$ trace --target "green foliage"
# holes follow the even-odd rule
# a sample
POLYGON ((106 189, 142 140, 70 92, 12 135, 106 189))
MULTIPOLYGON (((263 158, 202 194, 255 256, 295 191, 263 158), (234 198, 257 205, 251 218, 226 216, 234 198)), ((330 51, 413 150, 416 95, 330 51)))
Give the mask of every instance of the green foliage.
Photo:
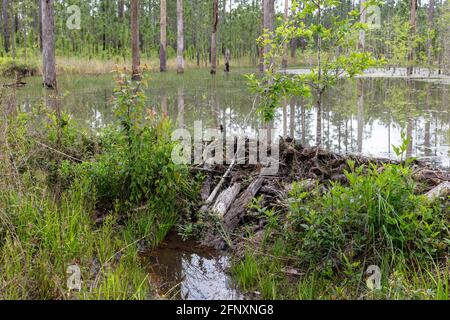
POLYGON ((90 208, 86 199, 87 181, 80 181, 74 184, 70 190, 64 193, 58 203, 53 199, 50 192, 40 185, 29 185, 25 178, 24 183, 29 190, 25 195, 13 190, 0 189, 0 214, 2 223, 0 227, 0 269, 1 299, 119 299, 143 299, 148 294, 149 284, 145 274, 140 268, 136 249, 113 235, 117 232, 115 220, 112 216, 99 229, 94 225, 90 213, 90 208), (70 292, 66 285, 66 268, 74 264, 80 265, 82 278, 82 288, 80 292, 70 292))
POLYGON ((174 143, 170 138, 171 123, 167 118, 158 116, 150 110, 145 110, 145 97, 140 89, 141 83, 133 84, 123 74, 120 79, 120 87, 115 90, 115 101, 114 110, 119 123, 119 129, 114 125, 102 131, 100 138, 100 153, 91 160, 85 162, 78 166, 81 175, 90 178, 91 194, 95 195, 96 207, 104 211, 118 209, 121 213, 129 213, 129 230, 135 230, 134 236, 139 238, 149 236, 153 245, 160 242, 175 223, 179 215, 189 211, 190 205, 195 198, 196 186, 189 182, 189 170, 184 166, 174 164, 171 158, 171 154, 174 143))
POLYGON ((267 49, 264 57, 266 66, 264 75, 260 81, 254 76, 248 76, 249 84, 261 98, 259 111, 265 121, 273 120, 276 110, 280 105, 281 98, 292 96, 301 96, 305 97, 313 94, 319 108, 321 107, 323 93, 328 89, 336 84, 339 79, 346 78, 352 78, 364 72, 367 68, 375 66, 377 62, 369 52, 356 52, 356 34, 368 26, 359 22, 360 13, 356 11, 349 13, 345 16, 334 19, 325 24, 323 14, 327 10, 337 5, 337 1, 330 0, 322 1, 302 1, 302 6, 294 0, 293 7, 298 9, 296 14, 273 32, 266 32, 259 40, 259 44, 267 49), (292 38, 302 37, 315 42, 317 50, 317 65, 305 74, 289 76, 279 74, 275 60, 281 56, 283 51, 292 38), (307 26, 303 20, 310 17, 310 22, 307 26))
MULTIPOLYGON (((276 279, 276 288, 272 288, 272 292, 279 292, 285 298, 314 299, 328 298, 339 299, 369 298, 404 299, 436 299, 449 298, 446 290, 450 236, 448 221, 448 201, 431 202, 424 196, 415 194, 416 186, 410 169, 401 165, 386 165, 382 168, 374 166, 356 168, 350 161, 350 172, 345 173, 349 184, 332 183, 327 191, 316 190, 306 193, 301 182, 295 184, 289 195, 287 213, 279 223, 271 224, 273 211, 253 205, 258 211, 267 211, 267 220, 272 226, 268 228, 261 247, 262 252, 259 256, 247 252, 244 259, 236 263, 233 272, 239 284, 246 290, 263 290, 262 279, 276 279), (380 265, 382 272, 382 292, 368 291, 365 285, 365 271, 370 264, 380 265), (292 279, 285 271, 293 269, 299 278, 292 279), (252 269, 255 265, 259 266, 257 272, 252 269)), ((262 297, 271 298, 267 291, 262 297)))
POLYGON ((148 245, 154 246, 161 242, 183 213, 188 213, 197 193, 197 185, 189 180, 187 167, 173 164, 171 158, 170 121, 145 109, 145 97, 140 89, 141 83, 133 84, 123 76, 115 93, 115 112, 118 122, 103 129, 97 134, 79 131, 70 117, 61 110, 55 97, 48 97, 49 108, 39 107, 29 113, 15 112, 2 118, 0 124, 5 130, 4 139, 0 140, 1 154, 8 153, 9 157, 0 157, 0 167, 5 174, 0 179, 0 245, 0 298, 45 299, 143 299, 148 297, 149 285, 147 275, 139 263, 138 244, 145 240, 148 245), (83 284, 81 292, 68 292, 66 286, 66 269, 71 263, 81 266, 83 284), (93 215, 102 217, 101 226, 95 225, 93 215))
POLYGON ((14 61, 9 58, 0 58, 0 76, 7 77, 13 77, 15 76, 20 77, 29 76, 33 76, 37 74, 38 68, 35 64, 14 61))
POLYGON ((339 267, 343 256, 350 256, 360 260, 366 258, 376 263, 381 256, 389 255, 393 257, 397 254, 401 254, 410 259, 417 258, 421 260, 442 258, 448 249, 447 245, 449 234, 445 211, 437 205, 429 205, 425 198, 414 194, 415 183, 411 178, 410 169, 401 166, 386 165, 382 170, 376 167, 358 168, 346 174, 350 185, 333 184, 329 192, 320 197, 304 202, 304 195, 296 196, 302 190, 293 189, 288 227, 292 231, 287 234, 298 242, 295 250, 304 263, 332 263, 332 267, 339 267))

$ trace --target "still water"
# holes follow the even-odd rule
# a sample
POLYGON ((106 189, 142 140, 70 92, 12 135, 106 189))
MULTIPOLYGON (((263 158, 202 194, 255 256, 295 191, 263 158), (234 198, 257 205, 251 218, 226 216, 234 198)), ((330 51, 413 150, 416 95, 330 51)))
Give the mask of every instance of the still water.
MULTIPOLYGON (((286 101, 278 111, 275 120, 271 125, 274 133, 280 136, 289 136, 299 140, 305 145, 315 145, 317 117, 321 117, 322 144, 325 148, 342 153, 361 153, 367 155, 396 158, 391 145, 400 145, 402 131, 412 140, 407 153, 436 166, 450 169, 450 134, 449 83, 423 79, 412 80, 392 77, 366 77, 343 82, 327 93, 324 99, 323 111, 320 116, 309 99, 293 98, 286 101)), ((145 89, 149 107, 161 112, 166 112, 177 126, 192 129, 194 121, 202 120, 204 128, 217 128, 222 126, 228 135, 240 133, 251 136, 262 126, 255 113, 255 96, 249 91, 243 75, 251 70, 239 70, 229 75, 219 74, 214 77, 210 76, 206 70, 188 70, 185 75, 168 74, 151 74, 149 81, 149 87, 145 89)), ((112 74, 98 76, 65 76, 59 78, 61 105, 81 125, 97 129, 112 121, 111 99, 114 82, 112 74)), ((42 101, 44 93, 40 86, 40 78, 29 78, 27 86, 17 92, 16 102, 24 110, 30 110, 32 106, 42 101)))
POLYGON ((228 256, 218 251, 199 247, 195 240, 183 241, 177 234, 171 233, 160 247, 146 254, 146 261, 148 261, 148 269, 151 280, 161 298, 167 299, 200 300, 239 300, 249 298, 239 291, 228 273, 229 264, 229 260, 228 256))

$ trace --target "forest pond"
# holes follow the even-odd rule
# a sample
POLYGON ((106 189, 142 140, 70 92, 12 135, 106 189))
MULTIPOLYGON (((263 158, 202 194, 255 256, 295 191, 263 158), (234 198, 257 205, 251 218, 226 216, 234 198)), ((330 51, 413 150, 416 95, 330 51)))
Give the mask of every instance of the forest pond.
MULTIPOLYGON (((412 80, 401 78, 365 78, 350 80, 342 83, 326 95, 322 115, 322 131, 323 147, 341 153, 357 153, 388 158, 396 158, 391 145, 400 145, 402 131, 412 140, 408 153, 437 167, 450 168, 450 136, 449 83, 422 79, 412 80)), ((210 76, 206 70, 192 70, 184 75, 169 74, 150 74, 149 86, 145 89, 149 107, 168 114, 177 126, 192 129, 195 121, 203 121, 203 128, 217 128, 222 126, 227 135, 242 134, 251 136, 262 126, 255 113, 255 95, 249 91, 244 74, 250 70, 236 70, 229 75, 219 74, 214 77, 210 76)), ((59 93, 61 106, 81 124, 95 129, 103 126, 112 120, 111 98, 114 80, 112 75, 85 76, 71 76, 59 77, 59 93)), ((276 135, 293 137, 305 145, 315 145, 317 113, 310 99, 293 98, 284 102, 283 107, 278 110, 275 121, 271 125, 276 135)), ((24 110, 30 110, 32 105, 44 101, 45 94, 40 85, 40 78, 27 78, 27 86, 17 91, 16 102, 24 110)), ((0 80, 1 84, 8 80, 0 80)))

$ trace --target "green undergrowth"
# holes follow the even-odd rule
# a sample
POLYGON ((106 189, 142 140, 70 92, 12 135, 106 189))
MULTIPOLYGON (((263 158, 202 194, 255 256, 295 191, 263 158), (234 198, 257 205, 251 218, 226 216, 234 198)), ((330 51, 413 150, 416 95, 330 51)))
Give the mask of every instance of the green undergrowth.
POLYGON ((38 66, 33 63, 27 63, 19 61, 14 61, 9 58, 0 58, 0 76, 7 77, 12 77, 16 76, 19 77, 32 76, 37 75, 38 71, 38 66))
POLYGON ((152 297, 152 287, 139 255, 141 248, 157 246, 183 215, 188 215, 191 206, 195 203, 198 186, 190 176, 187 167, 173 164, 171 157, 173 143, 170 136, 171 124, 167 118, 158 116, 145 107, 145 98, 141 89, 144 83, 133 83, 120 74, 113 107, 116 115, 116 122, 96 132, 79 130, 69 115, 61 112, 56 98, 49 96, 44 104, 35 106, 29 114, 18 111, 2 115, 0 144, 1 150, 0 165, 3 175, 0 180, 0 299, 143 299, 152 297), (81 290, 70 290, 67 285, 69 266, 80 267, 82 284, 81 290))
POLYGON ((449 199, 438 199, 431 201, 415 192, 417 186, 411 176, 412 172, 407 166, 399 165, 372 166, 356 168, 350 163, 351 171, 346 173, 348 184, 332 183, 325 193, 319 189, 309 192, 304 191, 301 182, 295 185, 282 209, 260 207, 257 200, 252 207, 265 217, 266 223, 263 240, 259 248, 248 248, 243 258, 233 264, 233 276, 244 290, 260 292, 264 298, 275 299, 281 298, 298 299, 449 299, 449 247, 450 243, 449 224, 449 199), (366 283, 372 275, 366 272, 371 265, 379 266, 381 273, 381 286, 374 289, 366 283))

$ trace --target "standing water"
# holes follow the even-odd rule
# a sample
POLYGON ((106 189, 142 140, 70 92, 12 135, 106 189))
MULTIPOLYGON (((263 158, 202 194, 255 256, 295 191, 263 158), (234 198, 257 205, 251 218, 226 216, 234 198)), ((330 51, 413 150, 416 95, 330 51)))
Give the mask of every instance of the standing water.
MULTIPOLYGON (((392 146, 401 144, 401 133, 411 139, 407 154, 441 168, 450 168, 450 135, 449 84, 442 79, 426 78, 377 77, 343 81, 324 96, 322 112, 318 114, 313 100, 296 97, 287 100, 281 105, 271 126, 275 135, 293 137, 305 145, 316 145, 317 122, 321 124, 322 147, 340 153, 355 153, 378 157, 395 158, 392 146)), ((240 134, 252 136, 262 125, 255 111, 255 95, 249 91, 244 76, 245 71, 237 71, 229 75, 217 74, 214 78, 205 70, 190 70, 183 75, 169 74, 150 74, 149 87, 145 89, 148 107, 158 112, 168 114, 175 126, 192 130, 195 121, 201 120, 204 129, 222 127, 227 135, 240 134)), ((112 121, 111 99, 114 82, 111 75, 95 76, 63 76, 59 78, 61 105, 72 117, 86 127, 96 129, 112 121)), ((17 92, 17 104, 25 111, 45 100, 40 78, 30 78, 26 87, 17 92)))
POLYGON ((244 294, 238 290, 227 272, 230 262, 228 256, 216 250, 199 247, 197 243, 193 240, 183 241, 180 236, 173 233, 168 236, 163 244, 156 249, 146 253, 145 258, 149 264, 148 270, 153 284, 161 298, 167 299, 200 300, 238 300, 245 299, 244 294))

